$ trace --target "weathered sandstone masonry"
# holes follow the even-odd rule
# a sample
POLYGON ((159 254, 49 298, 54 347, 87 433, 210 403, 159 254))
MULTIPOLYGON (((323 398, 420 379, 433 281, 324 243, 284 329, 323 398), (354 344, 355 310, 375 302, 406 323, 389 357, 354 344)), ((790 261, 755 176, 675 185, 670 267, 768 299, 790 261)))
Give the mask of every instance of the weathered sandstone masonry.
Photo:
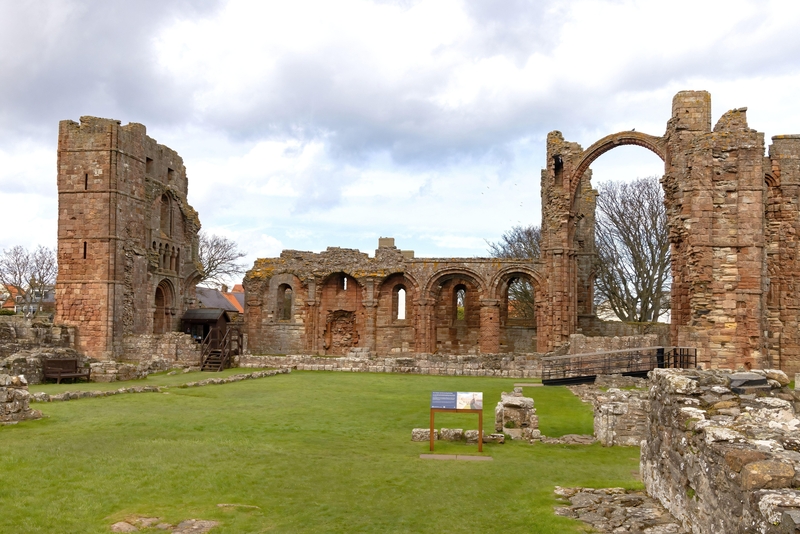
POLYGON ((594 437, 604 446, 638 446, 647 435, 649 414, 648 383, 647 379, 617 375, 599 375, 593 384, 571 386, 570 390, 585 402, 592 404, 594 413, 594 437))
POLYGON ((794 533, 800 526, 800 422, 798 416, 800 393, 787 389, 788 377, 780 371, 741 373, 657 369, 651 372, 650 401, 647 438, 641 449, 641 473, 649 494, 657 498, 690 531, 696 533, 794 533))
POLYGON ((800 336, 797 321, 800 298, 797 288, 800 275, 796 245, 800 221, 800 136, 775 136, 765 158, 764 134, 748 128, 745 107, 724 113, 712 130, 710 94, 704 91, 682 91, 673 98, 672 116, 662 137, 630 130, 605 137, 584 150, 577 144, 565 141, 560 131, 550 132, 547 142, 547 167, 542 173, 542 256, 545 284, 540 304, 544 309, 538 331, 539 351, 550 351, 566 343, 590 312, 592 280, 585 272, 593 250, 592 231, 586 223, 595 196, 589 184, 591 162, 620 144, 641 146, 657 154, 665 163, 664 186, 672 253, 672 345, 697 347, 699 361, 714 368, 778 367, 792 373, 800 369, 800 336))
POLYGON ((198 216, 186 199, 188 185, 184 163, 178 154, 147 136, 144 125, 133 123, 123 126, 117 121, 86 116, 78 123, 69 120, 60 122, 58 145, 58 190, 59 194, 58 255, 59 270, 56 288, 56 323, 78 328, 77 349, 89 357, 101 360, 114 360, 124 355, 124 337, 148 334, 159 334, 175 330, 184 311, 192 302, 200 268, 197 259, 197 233, 200 227, 198 216))
MULTIPOLYGON (((345 356, 357 348, 382 356, 401 354, 526 354, 563 350, 573 334, 602 335, 608 330, 594 316, 595 215, 596 191, 592 188, 590 164, 604 153, 620 145, 636 145, 652 151, 664 161, 663 183, 672 251, 672 277, 670 345, 697 347, 699 363, 711 368, 779 368, 791 374, 800 371, 800 263, 797 245, 800 232, 800 135, 776 135, 766 154, 764 135, 748 127, 745 107, 726 112, 712 128, 710 94, 704 91, 684 91, 675 95, 664 135, 656 136, 631 130, 606 136, 585 150, 554 130, 547 137, 547 166, 541 174, 542 214, 541 258, 533 262, 474 258, 413 258, 413 252, 396 249, 392 238, 382 238, 374 257, 351 249, 330 248, 321 254, 287 250, 278 258, 258 259, 245 278, 245 326, 249 350, 256 354, 303 354, 345 356), (532 285, 536 310, 521 317, 508 301, 509 285, 522 281, 532 285)), ((200 275, 197 259, 198 214, 187 204, 187 174, 178 154, 147 136, 144 125, 82 116, 80 124, 62 120, 59 131, 58 168, 59 215, 56 323, 77 328, 76 349, 96 360, 147 359, 146 348, 130 338, 175 332, 183 312, 194 304, 194 287, 200 275)))
POLYGON ((276 367, 315 371, 370 372, 457 376, 485 376, 519 378, 541 377, 541 365, 537 355, 490 354, 486 355, 409 354, 402 357, 375 357, 362 353, 352 353, 347 356, 335 357, 300 355, 244 355, 239 357, 238 366, 243 367, 276 367))
POLYGON ((30 410, 29 405, 31 396, 28 390, 27 382, 24 376, 13 376, 4 374, 0 374, 0 425, 5 424, 14 424, 20 421, 31 419, 37 419, 42 417, 41 411, 36 410, 30 410))
POLYGON ((515 318, 509 308, 508 288, 516 280, 523 279, 532 285, 536 294, 540 294, 544 282, 539 263, 529 261, 471 258, 413 258, 413 252, 397 250, 392 238, 382 238, 373 258, 357 250, 331 247, 319 254, 291 250, 283 251, 279 258, 258 259, 245 278, 245 319, 249 351, 255 354, 295 354, 346 355, 354 348, 380 355, 407 353, 469 354, 531 353, 537 350, 536 327, 543 319, 538 306, 535 317, 515 318))
POLYGON ((29 384, 37 384, 41 382, 43 374, 42 365, 42 359, 82 359, 74 347, 75 327, 56 326, 16 316, 0 317, 0 374, 5 374, 13 376, 23 375, 29 384))

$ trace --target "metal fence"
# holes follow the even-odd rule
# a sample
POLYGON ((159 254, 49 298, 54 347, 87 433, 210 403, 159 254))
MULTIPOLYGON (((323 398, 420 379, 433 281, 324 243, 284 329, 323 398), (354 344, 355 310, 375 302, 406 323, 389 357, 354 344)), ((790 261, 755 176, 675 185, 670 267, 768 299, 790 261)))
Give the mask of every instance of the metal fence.
POLYGON ((687 347, 644 347, 630 349, 558 356, 542 358, 542 382, 546 385, 572 384, 593 382, 597 375, 621 374, 628 376, 646 376, 649 371, 656 368, 694 368, 697 364, 697 356, 696 349, 687 347))

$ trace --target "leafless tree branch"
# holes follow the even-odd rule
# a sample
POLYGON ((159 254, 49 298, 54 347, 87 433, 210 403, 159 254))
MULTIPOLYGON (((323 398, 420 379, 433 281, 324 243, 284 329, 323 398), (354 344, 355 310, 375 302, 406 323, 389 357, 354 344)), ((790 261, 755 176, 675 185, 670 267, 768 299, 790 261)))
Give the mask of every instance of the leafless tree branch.
POLYGON ((629 182, 606 182, 598 185, 597 210, 595 230, 597 253, 595 288, 596 306, 609 308, 620 320, 636 322, 654 322, 669 309, 669 295, 671 278, 670 265, 670 246, 662 190, 657 177, 648 177, 629 182))
POLYGON ((201 231, 199 235, 199 255, 204 271, 204 275, 201 281, 208 285, 213 285, 219 287, 224 284, 230 283, 231 279, 243 274, 246 270, 245 265, 237 261, 246 256, 246 252, 239 250, 236 242, 225 237, 207 233, 201 231))

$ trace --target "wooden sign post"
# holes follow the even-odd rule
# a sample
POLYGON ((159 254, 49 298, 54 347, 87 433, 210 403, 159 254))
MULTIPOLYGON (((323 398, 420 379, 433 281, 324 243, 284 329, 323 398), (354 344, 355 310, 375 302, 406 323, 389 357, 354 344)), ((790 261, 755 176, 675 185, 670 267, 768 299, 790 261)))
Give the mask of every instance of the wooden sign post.
POLYGON ((478 451, 482 453, 483 435, 483 417, 482 392, 432 392, 431 400, 430 419, 430 451, 434 451, 435 433, 434 435, 435 419, 435 414, 443 412, 460 413, 478 413, 478 451))

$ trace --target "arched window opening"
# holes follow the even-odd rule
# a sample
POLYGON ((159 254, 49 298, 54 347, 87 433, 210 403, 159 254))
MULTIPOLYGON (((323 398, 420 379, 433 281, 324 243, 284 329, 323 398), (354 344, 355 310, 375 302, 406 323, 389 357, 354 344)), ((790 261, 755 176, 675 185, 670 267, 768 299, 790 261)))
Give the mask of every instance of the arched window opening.
POLYGON ((534 290, 530 281, 523 278, 512 278, 508 284, 506 299, 509 319, 535 319, 535 314, 534 290))
POLYGON ((466 316, 466 286, 459 284, 454 289, 454 300, 453 304, 454 314, 454 320, 461 321, 465 320, 466 316))
POLYGON ((342 288, 345 292, 347 289, 347 276, 345 275, 343 275, 342 280, 342 288))
POLYGON ((277 316, 280 321, 290 321, 292 318, 292 307, 293 289, 287 284, 281 284, 278 289, 277 296, 277 316))
POLYGON ((553 159, 554 161, 554 166, 555 180, 556 184, 563 185, 563 158, 559 155, 555 155, 553 159))
POLYGON ((392 316, 394 320, 406 320, 406 290, 403 285, 399 285, 394 288, 392 303, 392 316))

